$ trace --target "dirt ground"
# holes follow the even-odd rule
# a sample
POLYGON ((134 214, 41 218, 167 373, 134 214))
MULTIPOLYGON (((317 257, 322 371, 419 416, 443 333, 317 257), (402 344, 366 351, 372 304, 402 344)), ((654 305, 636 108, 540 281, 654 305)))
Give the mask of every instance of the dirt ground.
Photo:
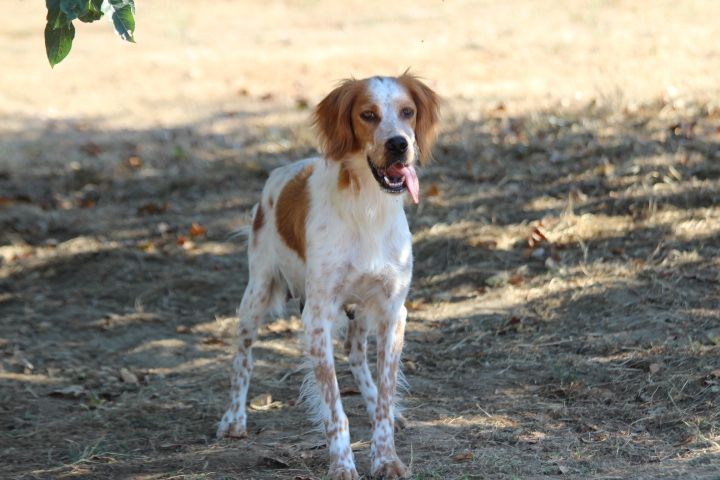
MULTIPOLYGON (((278 1, 138 2, 136 46, 115 39, 108 24, 80 25, 70 57, 51 71, 41 43, 45 10, 36 2, 13 0, 0 21, 0 271, 0 469, 2 478, 263 479, 316 479, 327 471, 324 440, 307 420, 297 398, 302 377, 297 306, 262 328, 250 397, 272 396, 252 402, 247 441, 215 441, 214 428, 226 405, 235 311, 246 281, 245 245, 228 235, 245 224, 269 170, 314 152, 315 140, 308 123, 309 110, 341 77, 400 73, 409 66, 446 98, 435 163, 421 172, 422 203, 408 208, 416 260, 404 363, 409 388, 403 399, 409 426, 397 435, 399 452, 417 479, 597 479, 720 478, 720 29, 720 1, 635 1, 381 2, 278 1)), ((341 351, 336 357, 359 470, 367 475, 370 430, 341 351)))

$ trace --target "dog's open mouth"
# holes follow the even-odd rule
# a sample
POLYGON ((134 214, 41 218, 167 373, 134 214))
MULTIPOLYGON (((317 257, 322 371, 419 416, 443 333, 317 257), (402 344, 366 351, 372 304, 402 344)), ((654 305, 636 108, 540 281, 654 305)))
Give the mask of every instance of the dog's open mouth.
POLYGON ((407 189, 416 205, 419 201, 419 181, 414 166, 401 162, 397 162, 386 168, 382 168, 375 166, 368 156, 368 164, 374 177, 382 189, 388 193, 397 194, 404 193, 407 189))

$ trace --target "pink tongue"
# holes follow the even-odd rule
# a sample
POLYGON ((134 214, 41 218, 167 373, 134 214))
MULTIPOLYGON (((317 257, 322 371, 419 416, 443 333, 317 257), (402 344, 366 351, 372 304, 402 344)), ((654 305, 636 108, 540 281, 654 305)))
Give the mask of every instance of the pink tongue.
POLYGON ((387 170, 388 175, 395 177, 402 177, 405 179, 405 183, 414 203, 419 204, 419 181, 414 167, 410 165, 403 165, 396 163, 389 167, 387 170))

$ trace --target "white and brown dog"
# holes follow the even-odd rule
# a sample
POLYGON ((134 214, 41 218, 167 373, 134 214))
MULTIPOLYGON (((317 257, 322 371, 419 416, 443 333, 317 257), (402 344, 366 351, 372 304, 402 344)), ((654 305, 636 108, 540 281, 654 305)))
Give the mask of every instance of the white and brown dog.
POLYGON ((348 304, 356 305, 355 315, 349 315, 346 344, 352 373, 366 404, 372 425, 371 475, 388 479, 407 476, 407 468, 396 454, 394 439, 395 412, 393 408, 407 313, 404 304, 412 277, 412 240, 404 210, 402 193, 407 191, 416 204, 419 200, 419 181, 414 166, 429 159, 438 119, 438 96, 414 76, 406 73, 398 77, 377 77, 345 80, 316 106, 315 114, 323 155, 279 168, 271 172, 255 210, 249 241, 249 281, 239 308, 239 347, 234 359, 230 406, 220 421, 217 436, 246 437, 246 401, 252 369, 252 347, 265 314, 283 305, 289 295, 300 299, 308 352, 319 393, 319 414, 327 439, 330 458, 329 476, 333 479, 358 479, 351 448, 348 420, 342 406, 334 365, 332 330, 348 304), (367 333, 373 326, 377 333, 377 388, 366 360, 367 333))

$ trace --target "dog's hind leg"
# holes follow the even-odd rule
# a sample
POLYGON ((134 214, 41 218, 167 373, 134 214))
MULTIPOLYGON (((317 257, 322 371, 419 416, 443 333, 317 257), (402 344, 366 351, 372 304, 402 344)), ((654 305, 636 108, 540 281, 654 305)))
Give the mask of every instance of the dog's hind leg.
POLYGON ((362 311, 356 312, 346 312, 348 315, 348 326, 345 347, 348 357, 351 371, 357 386, 365 402, 370 421, 374 423, 377 400, 377 389, 368 366, 366 355, 367 343, 367 320, 362 311))
MULTIPOLYGON (((348 325, 345 343, 345 348, 354 380, 364 400, 371 424, 375 423, 375 413, 377 402, 377 389, 367 362, 367 348, 368 320, 365 313, 361 310, 345 310, 348 317, 348 325)), ((393 410, 396 430, 405 427, 406 421, 399 411, 393 410)))
POLYGON ((238 333, 238 345, 232 366, 233 371, 231 379, 230 404, 219 424, 217 431, 217 438, 228 437, 242 438, 247 436, 246 423, 246 403, 250 380, 253 368, 252 347, 257 338, 257 331, 267 313, 277 298, 280 287, 278 280, 269 274, 255 275, 251 274, 251 278, 247 286, 238 311, 239 316, 238 333))

